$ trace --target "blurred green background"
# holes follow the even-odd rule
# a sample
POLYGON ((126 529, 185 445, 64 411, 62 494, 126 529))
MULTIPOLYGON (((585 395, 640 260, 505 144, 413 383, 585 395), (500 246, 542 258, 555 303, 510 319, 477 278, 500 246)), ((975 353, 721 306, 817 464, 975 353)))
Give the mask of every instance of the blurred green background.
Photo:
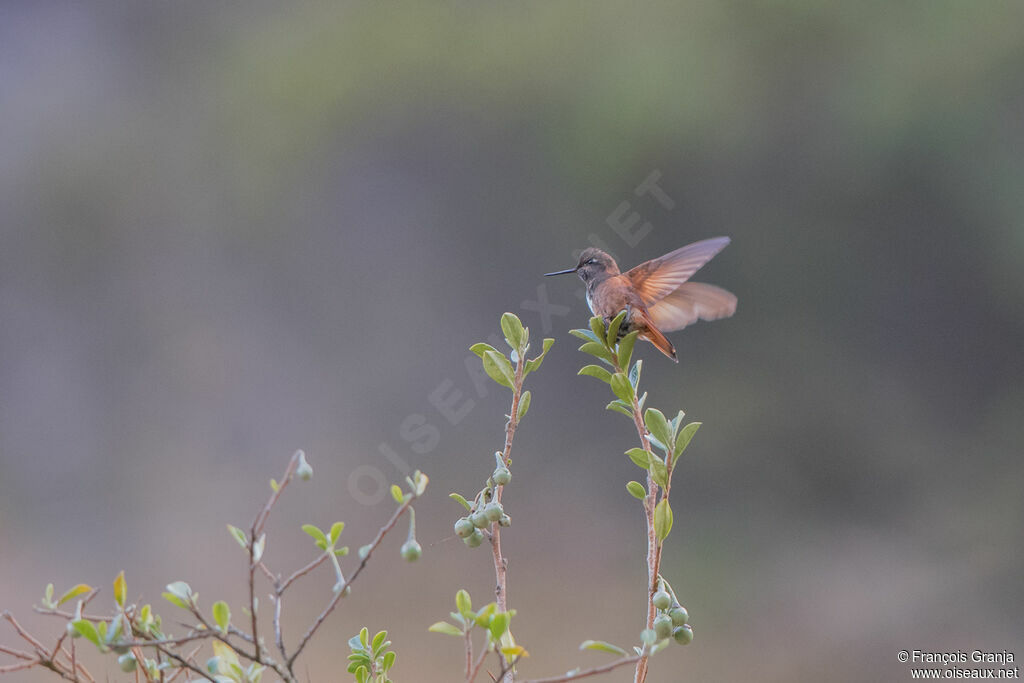
MULTIPOLYGON (((523 675, 550 675, 608 657, 574 650, 586 637, 634 643, 644 618, 644 536, 639 508, 622 486, 637 470, 622 454, 636 439, 629 422, 604 410, 608 389, 574 373, 586 360, 566 331, 588 319, 577 279, 544 280, 539 274, 574 265, 573 251, 598 240, 627 267, 698 239, 725 233, 734 242, 696 277, 734 290, 740 301, 736 317, 671 335, 682 359, 678 367, 644 345, 650 404, 705 422, 675 477, 676 522, 663 567, 691 612, 697 640, 656 658, 649 681, 906 680, 897 650, 1020 650, 1024 628, 1024 380, 1024 5, 1018 2, 690 2, 186 3, 4 2, 0 21, 0 603, 41 631, 59 626, 30 614, 46 582, 103 585, 125 568, 131 597, 158 601, 164 583, 187 578, 208 603, 223 597, 241 612, 245 561, 223 524, 247 525, 294 449, 305 448, 317 477, 286 495, 270 527, 267 561, 284 572, 313 557, 300 523, 346 520, 346 543, 364 544, 390 513, 391 503, 367 504, 373 470, 400 482, 402 461, 433 479, 417 518, 424 557, 413 567, 399 560, 397 534, 325 630, 303 674, 316 681, 342 680, 326 662, 360 626, 389 629, 399 654, 395 679, 425 683, 459 680, 460 644, 425 628, 446 615, 460 586, 484 603, 494 587, 489 552, 468 550, 450 535, 459 509, 445 494, 475 491, 492 467, 507 404, 496 387, 479 397, 464 364, 469 345, 489 335, 506 309, 557 344, 530 384, 534 404, 516 440, 513 483, 504 498, 515 523, 505 538, 516 635, 530 651, 523 675), (428 398, 441 385, 475 401, 466 418, 452 426, 428 398), (632 247, 607 222, 625 201, 652 229, 632 247), (414 451, 399 432, 417 414, 436 429, 436 447, 414 451), (633 191, 655 170, 673 209, 633 191), (534 303, 542 295, 559 308, 547 331, 534 303)), ((293 640, 329 594, 332 578, 324 568, 284 608, 293 640)))

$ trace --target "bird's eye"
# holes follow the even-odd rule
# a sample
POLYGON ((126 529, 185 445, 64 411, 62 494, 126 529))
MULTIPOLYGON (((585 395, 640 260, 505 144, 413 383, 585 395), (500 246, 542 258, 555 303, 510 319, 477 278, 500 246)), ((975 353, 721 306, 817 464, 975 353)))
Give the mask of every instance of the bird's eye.
POLYGON ((592 258, 585 263, 590 264, 596 264, 596 259, 592 258))

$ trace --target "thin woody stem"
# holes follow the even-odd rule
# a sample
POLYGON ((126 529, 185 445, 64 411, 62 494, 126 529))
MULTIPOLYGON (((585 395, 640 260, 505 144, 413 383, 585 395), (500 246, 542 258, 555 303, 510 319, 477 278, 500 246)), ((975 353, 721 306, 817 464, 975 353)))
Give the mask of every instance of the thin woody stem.
POLYGON ((480 653, 475 663, 472 668, 467 674, 466 683, 473 683, 481 668, 483 663, 484 662, 489 651, 489 650, 486 646, 480 653))
POLYGON ((609 672, 614 670, 620 667, 630 665, 640 660, 640 656, 633 655, 621 658, 600 666, 589 669, 572 674, 567 674, 551 677, 539 679, 531 679, 523 683, 565 683, 578 680, 584 678, 609 672))
MULTIPOLYGON (((512 390, 513 394, 509 417, 506 427, 505 440, 501 461, 507 467, 509 463, 514 436, 519 420, 519 409, 524 378, 525 356, 524 350, 516 349, 517 360, 512 390)), ((500 541, 500 524, 494 521, 490 526, 490 536, 496 580, 495 590, 497 607, 500 612, 508 611, 507 582, 507 558, 503 557, 500 541)), ((494 501, 500 504, 504 487, 503 485, 496 485, 494 501)), ((502 676, 504 683, 513 683, 513 672, 509 670, 502 676)), ((505 657, 499 650, 499 656, 504 667, 508 663, 505 657)))
POLYGON ((286 661, 285 665, 289 673, 294 677, 293 668, 296 660, 310 640, 344 595, 346 591, 358 577, 366 566, 373 552, 379 545, 385 536, 397 523, 405 511, 409 509, 416 497, 411 497, 397 509, 385 525, 380 528, 376 536, 370 544, 365 556, 352 574, 347 580, 336 592, 330 601, 303 636, 295 650, 286 661))
MULTIPOLYGON (((643 505, 646 525, 648 546, 647 553, 648 581, 647 610, 645 629, 652 629, 656 613, 656 608, 653 602, 653 595, 657 590, 660 567, 662 546, 657 537, 654 520, 654 515, 658 497, 659 486, 655 483, 651 469, 647 470, 647 488, 648 492, 643 505)), ((634 387, 631 403, 632 418, 643 449, 648 453, 648 457, 655 457, 651 449, 649 435, 645 425, 641 408, 634 387)), ((636 662, 634 683, 644 683, 647 676, 649 657, 646 647, 642 654, 629 659, 636 662)), ((628 373, 628 368, 621 368, 616 348, 614 359, 615 372, 628 373)), ((663 490, 663 498, 668 499, 668 489, 663 490)), ((671 468, 670 457, 666 467, 671 468)), ((672 471, 668 468, 668 477, 672 471)))

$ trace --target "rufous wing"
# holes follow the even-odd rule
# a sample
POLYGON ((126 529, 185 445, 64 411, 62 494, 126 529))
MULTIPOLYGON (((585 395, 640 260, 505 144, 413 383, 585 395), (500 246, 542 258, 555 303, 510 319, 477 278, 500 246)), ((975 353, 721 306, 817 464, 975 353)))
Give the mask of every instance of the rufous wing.
POLYGON ((669 332, 679 330, 699 320, 714 320, 733 316, 737 306, 737 297, 729 291, 713 285, 694 282, 684 282, 674 291, 664 296, 648 307, 648 315, 656 327, 664 332, 669 332))
POLYGON ((641 264, 625 273, 648 307, 675 291, 706 263, 730 243, 729 237, 717 237, 696 242, 641 264))

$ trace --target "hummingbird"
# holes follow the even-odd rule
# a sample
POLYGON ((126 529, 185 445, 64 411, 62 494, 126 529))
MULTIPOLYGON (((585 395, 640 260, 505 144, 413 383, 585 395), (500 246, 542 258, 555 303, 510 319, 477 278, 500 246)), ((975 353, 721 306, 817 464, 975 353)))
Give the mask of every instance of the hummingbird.
POLYGON ((609 322, 623 310, 627 312, 619 332, 620 337, 635 330, 640 330, 639 338, 649 341, 660 351, 677 363, 676 349, 663 333, 682 329, 698 320, 713 320, 733 316, 737 305, 737 297, 729 291, 713 285, 688 281, 693 274, 730 243, 729 237, 716 237, 693 243, 640 264, 623 274, 612 257, 602 250, 592 247, 583 250, 575 267, 544 274, 548 276, 576 273, 586 285, 586 300, 592 313, 609 322))

